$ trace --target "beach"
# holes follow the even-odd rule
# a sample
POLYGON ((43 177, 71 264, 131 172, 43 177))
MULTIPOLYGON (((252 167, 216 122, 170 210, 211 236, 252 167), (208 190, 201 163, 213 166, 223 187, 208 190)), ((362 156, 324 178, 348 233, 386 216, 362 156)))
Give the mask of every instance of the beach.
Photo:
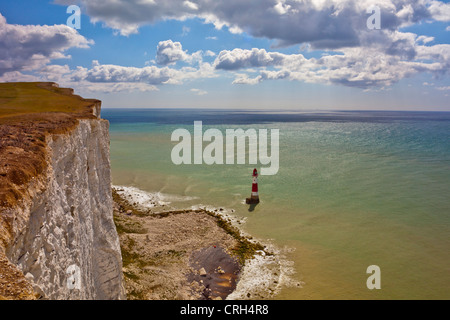
MULTIPOLYGON (((158 203, 146 208, 133 201, 133 195, 125 192, 124 188, 117 187, 113 189, 114 207, 114 217, 121 244, 125 285, 128 299, 149 300, 220 300, 225 299, 235 292, 238 283, 246 264, 257 256, 269 256, 273 255, 268 248, 244 235, 224 216, 220 215, 220 208, 215 212, 204 209, 167 210, 166 206, 158 203)), ((240 295, 248 299, 265 297, 244 287, 240 295)), ((278 274, 274 272, 274 280, 267 287, 268 292, 274 293, 278 284, 276 278, 278 274)))

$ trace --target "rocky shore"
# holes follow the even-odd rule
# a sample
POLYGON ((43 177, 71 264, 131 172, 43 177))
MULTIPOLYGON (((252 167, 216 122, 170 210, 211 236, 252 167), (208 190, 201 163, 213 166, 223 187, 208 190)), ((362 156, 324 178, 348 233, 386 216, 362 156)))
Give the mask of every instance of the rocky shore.
POLYGON ((120 195, 117 190, 113 189, 114 209, 114 218, 120 239, 123 261, 123 269, 127 299, 148 300, 203 300, 224 299, 235 290, 243 266, 247 259, 264 250, 263 246, 244 236, 223 217, 218 213, 205 210, 164 211, 165 207, 155 207, 144 211, 120 195))

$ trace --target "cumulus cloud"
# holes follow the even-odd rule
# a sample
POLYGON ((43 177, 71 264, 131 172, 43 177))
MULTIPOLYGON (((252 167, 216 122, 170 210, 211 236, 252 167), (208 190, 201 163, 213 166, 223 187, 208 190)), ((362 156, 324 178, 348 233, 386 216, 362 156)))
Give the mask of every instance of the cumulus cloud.
POLYGON ((184 50, 183 52, 182 46, 180 42, 174 42, 171 40, 167 40, 159 42, 157 47, 156 62, 161 65, 167 65, 174 64, 178 61, 188 60, 189 56, 184 50))
POLYGON ((63 53, 68 49, 73 47, 82 48, 88 48, 93 42, 83 37, 75 30, 64 25, 45 26, 33 25, 18 25, 8 24, 4 16, 0 15, 0 48, 0 76, 8 72, 37 70, 55 59, 70 58, 63 53))
MULTIPOLYGON (((175 43, 170 40, 161 42, 159 48, 170 49, 170 52, 160 53, 160 57, 164 54, 164 59, 160 61, 160 66, 131 67, 93 62, 91 68, 79 67, 71 71, 68 66, 48 65, 40 69, 40 74, 50 80, 65 83, 70 81, 77 86, 95 90, 114 92, 121 90, 139 90, 144 91, 155 90, 162 85, 180 84, 197 79, 205 79, 219 76, 220 72, 235 72, 234 85, 255 85, 264 81, 282 80, 341 85, 366 89, 387 87, 400 80, 424 72, 431 73, 437 77, 447 74, 450 69, 450 44, 426 45, 432 40, 412 34, 393 32, 385 36, 393 46, 383 46, 379 44, 365 47, 350 47, 317 57, 307 58, 301 54, 286 54, 278 52, 270 52, 263 49, 254 48, 250 50, 243 49, 223 50, 217 55, 212 63, 203 62, 202 56, 213 56, 213 52, 197 52, 193 54, 183 51, 181 43, 175 43), (195 57, 197 63, 178 68, 172 65, 178 61, 192 61, 195 57)), ((191 89, 194 94, 203 95, 208 92, 198 89, 191 89)))
POLYGON ((41 78, 37 76, 24 74, 18 71, 10 71, 12 72, 7 72, 0 76, 0 82, 34 82, 41 81, 41 78))
POLYGON ((261 82, 262 78, 262 76, 258 76, 254 78, 250 78, 247 74, 238 74, 236 78, 232 83, 233 84, 240 84, 251 85, 255 85, 261 82))
POLYGON ((183 50, 181 42, 174 42, 170 39, 165 41, 160 41, 157 47, 156 60, 154 61, 158 64, 163 66, 174 65, 179 61, 185 62, 189 64, 199 63, 200 65, 203 61, 203 56, 216 56, 212 51, 208 50, 204 52, 200 50, 190 54, 185 50, 183 50))
POLYGON ((429 7, 429 11, 434 19, 440 21, 446 22, 450 21, 450 3, 444 3, 440 1, 431 1, 431 3, 429 7))
POLYGON ((141 68, 133 67, 127 67, 115 65, 96 65, 89 70, 87 70, 83 78, 90 82, 110 82, 114 83, 127 82, 144 83, 156 85, 167 83, 174 75, 174 70, 166 67, 160 68, 153 66, 149 66, 141 68))
MULTIPOLYGON (((183 20, 196 17, 213 24, 219 29, 227 26, 230 32, 236 33, 245 32, 255 37, 261 37, 278 41, 278 45, 287 45, 305 43, 310 43, 314 49, 332 49, 360 45, 366 35, 366 21, 369 16, 366 11, 372 4, 380 7, 382 18, 382 28, 392 31, 406 25, 426 20, 450 21, 449 4, 440 1, 430 0, 318 0, 249 0, 245 1, 239 0, 193 0, 189 1, 177 0, 153 1, 131 0, 127 1, 107 0, 80 0, 86 11, 93 21, 101 21, 111 28, 118 30, 124 35, 137 32, 140 26, 168 19, 183 20)), ((56 2, 65 2, 65 0, 56 0, 56 2)))
POLYGON ((419 36, 416 41, 419 42, 421 42, 425 44, 430 42, 434 41, 434 37, 423 36, 419 36))
POLYGON ((338 50, 337 53, 325 55, 320 58, 312 58, 306 59, 302 54, 284 54, 276 52, 268 52, 263 49, 242 50, 244 49, 225 50, 219 53, 214 64, 216 69, 237 71, 253 68, 249 73, 238 73, 232 84, 246 84, 253 85, 268 80, 286 80, 316 83, 335 84, 366 89, 374 87, 379 88, 387 87, 405 78, 424 72, 430 73, 437 77, 448 74, 450 69, 450 45, 442 44, 432 46, 424 45, 433 40, 410 34, 392 32, 388 36, 390 46, 375 45, 355 48, 351 47, 338 50), (260 70, 255 76, 255 68, 260 70))
MULTIPOLYGON (((400 31, 402 27, 426 21, 450 21, 450 4, 434 0, 254 0, 188 0, 144 0, 78 0, 93 22, 100 21, 124 35, 138 32, 141 26, 168 19, 181 20, 196 18, 212 24, 218 29, 226 27, 233 33, 245 32, 251 36, 274 40, 273 52, 260 48, 246 49, 230 48, 217 54, 211 51, 190 53, 182 48, 182 43, 169 40, 159 42, 154 65, 141 68, 94 63, 91 68, 80 67, 67 73, 71 80, 92 84, 99 87, 116 86, 117 90, 135 85, 143 90, 154 89, 162 85, 183 83, 192 79, 216 77, 220 72, 237 72, 233 83, 254 85, 264 81, 284 80, 334 84, 363 88, 384 87, 419 73, 430 73, 437 78, 447 75, 450 69, 450 44, 436 44, 433 37, 400 31), (330 53, 321 57, 306 58, 301 54, 283 54, 279 48, 293 44, 306 46, 311 50, 321 50, 330 53), (380 6, 382 21, 382 30, 368 30, 366 23, 369 15, 366 10, 373 5, 380 6), (202 57, 215 57, 214 63, 205 63, 202 57)), ((65 57, 64 52, 71 47, 87 47, 91 43, 74 30, 65 26, 9 26, 0 14, 0 46, 11 46, 12 50, 0 51, 0 75, 13 71, 39 70, 44 77, 57 77, 68 70, 64 67, 46 66, 53 59, 65 57), (33 38, 21 34, 25 27, 29 27, 33 38), (3 25, 8 26, 9 34, 13 40, 11 45, 4 30, 3 25)), ((54 0, 58 3, 66 3, 68 0, 54 0)))
POLYGON ((48 81, 58 82, 63 76, 71 72, 71 71, 68 65, 60 66, 62 65, 47 65, 39 70, 40 75, 42 76, 48 81))
POLYGON ((209 57, 213 57, 217 55, 213 52, 214 51, 209 50, 207 50, 204 54, 204 56, 209 57))
MULTIPOLYGON (((187 66, 180 68, 174 68, 170 66, 155 66, 133 67, 110 64, 102 64, 98 61, 94 60, 90 68, 79 66, 75 69, 71 69, 66 65, 48 65, 40 69, 40 80, 49 80, 57 82, 64 86, 75 87, 81 90, 86 91, 116 92, 123 91, 155 91, 161 86, 170 84, 175 85, 180 84, 197 79, 206 79, 216 77, 215 70, 211 63, 202 62, 202 52, 200 51, 191 55, 185 52, 188 60, 192 60, 197 59, 195 66, 187 66)), ((196 88, 193 92, 199 95, 203 95, 208 92, 196 88)))
POLYGON ((78 89, 89 92, 115 93, 120 92, 132 92, 136 91, 145 92, 154 91, 158 91, 158 87, 144 83, 97 83, 94 85, 88 82, 83 82, 78 84, 78 89))
POLYGON ((220 52, 214 64, 216 69, 231 70, 235 70, 245 68, 259 67, 272 66, 278 65, 282 63, 286 56, 282 54, 276 52, 272 52, 268 53, 265 49, 260 49, 254 48, 251 50, 246 50, 237 48, 231 51, 225 50, 220 52))

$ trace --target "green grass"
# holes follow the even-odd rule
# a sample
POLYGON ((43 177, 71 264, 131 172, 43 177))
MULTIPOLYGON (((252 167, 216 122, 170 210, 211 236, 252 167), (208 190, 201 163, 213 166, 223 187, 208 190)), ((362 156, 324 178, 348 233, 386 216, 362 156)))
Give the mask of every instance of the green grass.
POLYGON ((58 112, 75 113, 84 112, 88 106, 92 105, 93 100, 87 100, 75 95, 71 95, 71 89, 58 88, 54 87, 47 83, 29 83, 19 82, 17 83, 0 83, 0 118, 24 114, 47 112, 58 112))
POLYGON ((114 219, 116 226, 116 227, 118 234, 146 234, 147 230, 141 226, 143 225, 138 222, 132 222, 122 218, 118 215, 114 215, 114 219))
POLYGON ((265 250, 264 246, 256 242, 252 242, 248 239, 246 237, 242 236, 240 231, 222 218, 221 216, 216 214, 212 212, 207 211, 207 215, 208 214, 216 218, 217 224, 221 228, 230 235, 237 240, 237 244, 233 249, 232 247, 231 253, 237 257, 241 265, 245 265, 245 260, 253 258, 257 251, 263 251, 267 254, 272 254, 265 250))

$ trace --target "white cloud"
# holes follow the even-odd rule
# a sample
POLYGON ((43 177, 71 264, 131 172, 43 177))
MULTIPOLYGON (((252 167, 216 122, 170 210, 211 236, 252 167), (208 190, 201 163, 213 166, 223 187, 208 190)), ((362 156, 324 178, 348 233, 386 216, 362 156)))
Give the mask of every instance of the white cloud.
POLYGON ((167 67, 161 68, 154 66, 149 66, 141 68, 133 67, 127 67, 115 65, 96 65, 87 71, 84 77, 87 81, 95 83, 98 82, 104 82, 117 83, 124 82, 145 83, 154 85, 158 85, 166 83, 174 76, 176 71, 167 67))
POLYGON ((208 50, 204 53, 201 50, 190 54, 185 50, 183 50, 181 42, 174 42, 171 40, 167 40, 165 41, 160 41, 157 47, 156 62, 157 64, 165 66, 170 65, 175 65, 178 61, 182 61, 191 64, 198 63, 202 63, 203 56, 216 56, 212 51, 208 50))
POLYGON ((18 71, 10 71, 12 72, 7 72, 0 76, 0 82, 36 82, 41 81, 41 78, 37 76, 24 74, 18 71))
POLYGON ((435 38, 433 37, 423 36, 419 36, 416 41, 419 42, 421 42, 425 44, 430 42, 434 41, 435 38))
MULTIPOLYGON (((154 65, 141 68, 94 63, 91 68, 80 67, 67 73, 72 80, 104 88, 116 86, 114 90, 135 86, 143 90, 152 90, 162 85, 183 83, 190 80, 218 76, 219 72, 239 71, 232 83, 254 85, 264 81, 281 79, 295 81, 332 84, 364 88, 384 88, 402 79, 421 73, 429 73, 436 77, 447 75, 450 69, 450 44, 436 44, 434 37, 399 31, 400 27, 427 21, 450 21, 449 4, 433 0, 253 0, 207 0, 177 1, 131 0, 127 1, 107 0, 80 0, 92 21, 100 21, 124 35, 137 32, 141 26, 163 20, 173 19, 181 21, 196 17, 213 24, 218 30, 226 26, 231 33, 247 32, 250 36, 274 40, 274 51, 277 47, 299 44, 312 50, 332 49, 329 54, 318 58, 306 58, 301 54, 285 54, 260 48, 223 50, 217 55, 209 50, 190 53, 182 47, 181 43, 168 40, 159 42, 154 65), (382 30, 368 30, 366 26, 367 15, 366 10, 371 5, 377 5, 381 8, 382 20, 382 30), (214 63, 205 63, 202 57, 215 57, 214 63)), ((88 47, 91 43, 72 29, 62 26, 12 26, 3 21, 10 33, 23 32, 22 36, 14 35, 10 51, 0 51, 0 75, 13 71, 40 70, 42 76, 55 78, 68 70, 64 67, 47 66, 52 59, 67 58, 65 50, 72 47, 88 47), (35 37, 27 37, 29 30, 35 37), (56 34, 60 36, 52 38, 56 34)), ((0 27, 0 45, 8 45, 8 34, 0 27)), ((4 19, 0 14, 0 26, 4 19)), ((189 32, 186 26, 182 33, 189 32)), ((67 0, 55 0, 62 3, 67 0)), ((211 40, 217 37, 206 37, 211 40)))
POLYGON ((444 3, 440 1, 431 1, 431 3, 429 7, 429 11, 434 19, 440 21, 446 22, 450 21, 450 3, 444 3))
POLYGON ((274 4, 273 10, 274 8, 275 12, 281 15, 288 13, 291 7, 290 5, 286 5, 284 2, 286 1, 280 1, 282 2, 278 2, 275 6, 274 4))
POLYGON ((247 74, 238 74, 236 78, 232 83, 233 84, 242 84, 251 85, 255 85, 261 82, 262 78, 262 76, 258 76, 254 78, 249 78, 247 74))
MULTIPOLYGON (((277 40, 278 45, 288 45, 306 43, 310 43, 313 48, 320 49, 326 48, 333 49, 361 45, 364 41, 367 29, 366 24, 367 16, 366 9, 372 5, 378 5, 381 10, 383 29, 392 31, 406 25, 430 20, 449 21, 450 13, 450 4, 433 0, 324 0, 214 0, 199 0, 185 1, 175 0, 153 1, 131 0, 127 1, 107 0, 80 0, 86 11, 93 21, 101 21, 111 28, 118 30, 124 35, 137 32, 139 27, 168 19, 181 20, 197 17, 208 23, 213 23, 218 30, 226 26, 233 33, 247 32, 251 36, 277 40)), ((54 0, 60 2, 66 0, 54 0)))
MULTIPOLYGON (((273 66, 280 65, 283 63, 287 56, 276 52, 268 52, 264 49, 260 49, 254 48, 251 50, 236 48, 231 51, 225 50, 221 51, 216 59, 215 64, 216 69, 231 70, 236 70, 244 68, 261 67, 273 66)), ((302 55, 298 55, 302 57, 302 55)))
MULTIPOLYGON (((165 85, 176 85, 197 79, 206 79, 218 76, 212 64, 201 61, 203 53, 200 51, 190 55, 186 52, 182 51, 185 55, 187 60, 196 62, 195 66, 186 66, 178 69, 168 66, 159 67, 154 65, 141 67, 133 67, 108 64, 102 64, 96 60, 92 61, 91 69, 79 66, 71 71, 68 66, 50 65, 45 67, 40 70, 41 77, 40 80, 51 80, 60 83, 61 85, 79 89, 85 91, 118 92, 121 91, 153 91, 158 90, 158 87, 165 85)), ((208 92, 196 89, 194 92, 199 95, 203 95, 208 92)))
POLYGON ((198 6, 197 4, 190 1, 184 1, 183 4, 183 6, 191 10, 196 10, 194 11, 198 10, 198 6))
MULTIPOLYGON (((216 56, 212 51, 189 53, 183 50, 181 44, 170 40, 160 42, 158 50, 160 66, 131 67, 107 64, 103 65, 94 59, 91 68, 79 67, 71 71, 68 66, 49 65, 40 69, 41 77, 57 82, 66 83, 70 86, 102 91, 137 90, 145 91, 154 90, 163 85, 175 85, 198 79, 205 79, 219 76, 220 72, 237 72, 233 84, 255 85, 264 81, 286 80, 313 83, 334 84, 365 89, 386 88, 402 79, 407 78, 419 73, 429 73, 436 76, 448 73, 450 69, 450 45, 420 45, 427 39, 421 39, 413 34, 394 33, 385 36, 391 47, 386 47, 377 44, 372 47, 346 48, 318 58, 313 57, 308 59, 301 54, 285 54, 278 52, 269 52, 264 49, 254 48, 250 50, 241 49, 225 50, 221 51, 212 63, 203 62, 203 56, 216 56), (190 65, 178 68, 173 65, 178 61, 190 62, 190 65)), ((203 95, 208 92, 198 89, 192 89, 193 94, 203 95)))
POLYGON ((211 50, 207 50, 204 54, 204 56, 211 57, 213 57, 217 55, 212 51, 211 50))
POLYGON ((192 92, 196 94, 197 95, 202 96, 208 94, 208 92, 200 89, 192 88, 194 89, 189 90, 192 92))
POLYGON ((328 57, 306 59, 302 54, 284 54, 256 48, 249 50, 240 49, 224 50, 217 55, 214 64, 203 64, 202 57, 209 53, 197 52, 190 54, 183 50, 180 43, 169 40, 160 43, 156 60, 160 66, 172 66, 181 61, 191 64, 198 63, 198 67, 193 69, 185 68, 178 70, 177 76, 170 77, 167 83, 179 83, 185 80, 184 75, 191 74, 199 77, 210 76, 218 71, 231 71, 256 69, 257 74, 240 73, 232 83, 239 84, 255 84, 267 80, 286 79, 299 81, 328 83, 360 87, 364 89, 386 87, 404 78, 425 72, 437 77, 448 74, 450 67, 449 44, 435 44, 434 37, 399 31, 401 27, 424 22, 450 20, 450 4, 434 0, 249 0, 194 0, 184 1, 176 0, 154 1, 131 0, 127 1, 107 0, 81 0, 88 14, 94 21, 101 21, 125 35, 137 31, 140 26, 170 19, 182 21, 194 17, 203 19, 205 23, 212 23, 218 30, 227 27, 230 33, 246 32, 249 36, 274 40, 274 48, 296 44, 307 46, 310 50, 334 50, 328 57), (373 5, 380 7, 382 20, 382 30, 368 30, 366 24, 368 16, 366 9, 373 5))
POLYGON ((165 40, 167 41, 162 41, 158 43, 157 49, 156 62, 161 65, 167 65, 174 64, 179 61, 187 60, 189 56, 184 50, 183 52, 182 46, 180 42, 174 42, 171 40, 165 40))
MULTIPOLYGON (((215 69, 228 70, 244 70, 248 68, 259 69, 259 75, 251 77, 246 73, 239 73, 232 84, 247 84, 254 85, 263 81, 284 79, 288 80, 315 83, 335 84, 366 89, 387 87, 401 80, 423 72, 430 73, 437 77, 449 73, 450 57, 450 45, 437 45, 431 46, 419 45, 414 34, 393 33, 389 35, 391 46, 385 48, 377 45, 371 47, 349 48, 338 50, 336 54, 325 55, 320 58, 314 58, 306 59, 302 54, 292 54, 288 55, 276 52, 268 52, 263 49, 255 49, 250 50, 236 49, 230 51, 226 50, 220 52, 214 63, 215 69)), ((430 42, 424 39, 420 42, 430 42)))
POLYGON ((63 53, 70 48, 87 48, 94 43, 83 37, 75 30, 64 25, 45 26, 33 25, 16 25, 8 24, 5 18, 0 14, 0 52, 0 76, 8 72, 21 71, 29 71, 36 70, 44 66, 54 59, 71 58, 65 54, 63 53))
POLYGON ((62 65, 47 65, 39 70, 39 72, 46 80, 51 81, 58 82, 61 78, 62 76, 71 73, 70 69, 68 65, 60 66, 62 65))
MULTIPOLYGON (((156 86, 143 83, 97 83, 93 84, 89 82, 82 82, 76 84, 77 89, 86 92, 97 92, 108 93, 127 92, 127 93, 136 91, 143 92, 157 91, 159 90, 156 86)), ((68 86, 75 87, 69 83, 68 86)))

